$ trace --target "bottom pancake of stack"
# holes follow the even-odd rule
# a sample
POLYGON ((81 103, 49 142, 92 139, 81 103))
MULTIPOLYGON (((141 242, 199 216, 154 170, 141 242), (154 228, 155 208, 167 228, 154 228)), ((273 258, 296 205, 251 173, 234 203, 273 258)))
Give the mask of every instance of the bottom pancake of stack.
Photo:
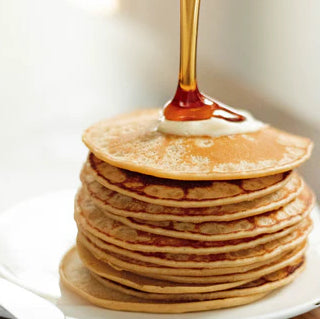
MULTIPOLYGON (((75 248, 72 248, 65 256, 61 263, 60 270, 61 279, 68 287, 94 304, 110 309, 118 310, 159 313, 178 313, 217 309, 221 308, 237 306, 250 303, 263 297, 275 289, 285 285, 294 280, 304 268, 304 258, 299 258, 294 262, 287 266, 277 271, 245 284, 232 288, 226 290, 203 293, 150 293, 123 285, 96 274, 85 267, 79 257, 75 248)), ((146 287, 143 282, 149 279, 142 277, 136 276, 137 281, 142 283, 136 285, 141 289, 146 287)), ((83 254, 91 254, 82 247, 81 249, 83 254)), ((186 289, 189 287, 183 286, 181 287, 186 289)), ((120 274, 118 278, 123 278, 120 274)), ((170 285, 170 281, 166 284, 170 285)))
POLYGON ((75 218, 78 228, 77 246, 69 251, 61 262, 60 271, 61 279, 68 287, 94 304, 110 309, 132 311, 162 313, 178 313, 231 307, 250 303, 263 297, 274 290, 292 282, 304 269, 307 238, 313 225, 309 215, 314 203, 314 195, 305 185, 302 190, 289 202, 284 206, 252 216, 233 220, 203 223, 154 221, 130 218, 114 214, 100 206, 93 200, 93 196, 83 187, 78 193, 75 203, 75 218))

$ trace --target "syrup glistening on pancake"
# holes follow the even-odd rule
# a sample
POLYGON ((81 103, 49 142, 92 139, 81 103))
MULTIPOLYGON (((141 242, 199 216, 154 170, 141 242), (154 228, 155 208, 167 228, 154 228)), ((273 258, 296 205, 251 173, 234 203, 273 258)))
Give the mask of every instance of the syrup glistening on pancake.
POLYGON ((90 151, 80 175, 82 184, 75 198, 74 217, 78 230, 76 245, 64 257, 60 265, 61 281, 73 291, 97 306, 117 310, 168 313, 179 313, 239 306, 258 300, 273 291, 291 283, 305 268, 308 236, 312 228, 310 213, 315 203, 313 192, 294 169, 310 157, 312 146, 311 140, 281 131, 255 119, 251 114, 230 107, 201 93, 196 83, 196 53, 197 23, 200 0, 181 0, 181 37, 179 82, 175 96, 162 110, 156 109, 138 111, 94 124, 83 133, 83 140, 90 151))

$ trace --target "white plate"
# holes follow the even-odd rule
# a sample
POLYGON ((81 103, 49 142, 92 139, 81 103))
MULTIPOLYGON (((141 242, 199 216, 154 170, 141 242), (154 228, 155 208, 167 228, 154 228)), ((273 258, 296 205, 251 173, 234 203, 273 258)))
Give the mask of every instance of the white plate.
MULTIPOLYGON (((5 212, 0 215, 0 274, 10 280, 33 291, 55 303, 67 316, 82 319, 149 319, 194 318, 195 314, 169 315, 164 315, 118 312, 99 308, 91 305, 87 302, 59 285, 58 267, 59 262, 65 251, 73 245, 76 234, 76 228, 73 219, 73 204, 74 190, 67 190, 50 194, 24 202, 5 212)), ((259 319, 288 318, 316 308, 316 304, 320 302, 320 282, 319 278, 320 260, 320 228, 319 209, 315 209, 312 213, 315 224, 310 239, 310 248, 308 254, 308 261, 306 269, 292 284, 276 291, 265 298, 252 304, 229 309, 201 312, 196 314, 197 319, 232 319, 236 318, 249 319, 259 319)))

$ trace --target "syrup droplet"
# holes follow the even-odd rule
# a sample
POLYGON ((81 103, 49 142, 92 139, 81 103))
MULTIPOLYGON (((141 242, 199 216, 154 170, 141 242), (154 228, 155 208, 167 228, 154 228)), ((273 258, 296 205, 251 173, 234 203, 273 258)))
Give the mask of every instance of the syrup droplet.
POLYGON ((164 115, 167 120, 179 121, 183 121, 202 120, 211 118, 212 114, 212 101, 207 101, 197 88, 195 90, 187 91, 182 89, 179 84, 173 100, 166 105, 164 111, 164 115))
POLYGON ((245 117, 227 109, 219 105, 210 98, 200 92, 197 85, 196 76, 196 60, 197 44, 198 22, 200 4, 200 0, 180 0, 180 61, 179 80, 177 89, 173 99, 165 105, 164 111, 164 115, 167 120, 178 121, 182 121, 205 120, 214 117, 220 118, 229 121, 237 122, 244 121, 245 117))

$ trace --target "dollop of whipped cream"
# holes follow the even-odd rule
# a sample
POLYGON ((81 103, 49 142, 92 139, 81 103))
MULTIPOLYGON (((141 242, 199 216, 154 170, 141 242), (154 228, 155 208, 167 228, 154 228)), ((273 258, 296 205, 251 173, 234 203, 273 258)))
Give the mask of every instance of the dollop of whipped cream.
MULTIPOLYGON (((257 120, 247 111, 235 109, 220 102, 214 101, 219 105, 229 110, 244 116, 246 120, 239 122, 228 121, 222 118, 215 117, 205 120, 183 121, 174 121, 165 119, 163 113, 161 112, 160 120, 157 129, 158 131, 163 133, 184 136, 207 136, 216 137, 236 134, 240 134, 258 131, 267 125, 267 124, 257 120)), ((230 117, 230 114, 221 110, 217 110, 213 113, 216 115, 221 115, 225 117, 230 117)))

